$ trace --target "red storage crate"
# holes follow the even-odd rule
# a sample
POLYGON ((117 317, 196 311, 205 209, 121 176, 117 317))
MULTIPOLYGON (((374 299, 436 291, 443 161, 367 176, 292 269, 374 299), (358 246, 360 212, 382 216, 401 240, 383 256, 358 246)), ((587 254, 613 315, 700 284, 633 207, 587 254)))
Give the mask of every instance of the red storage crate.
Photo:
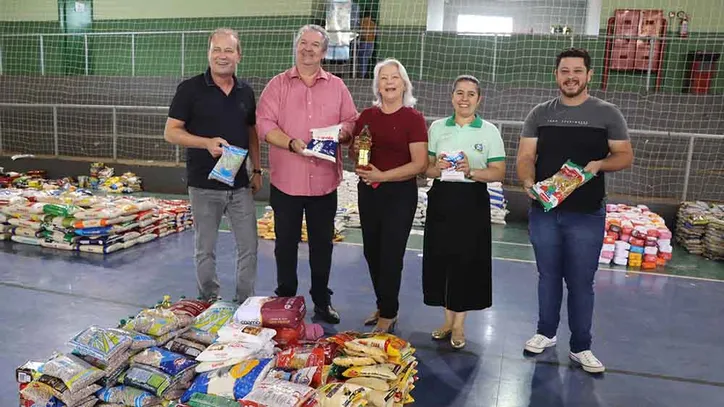
POLYGON ((634 36, 638 35, 639 30, 640 12, 637 10, 615 10, 615 24, 614 35, 629 35, 634 36))

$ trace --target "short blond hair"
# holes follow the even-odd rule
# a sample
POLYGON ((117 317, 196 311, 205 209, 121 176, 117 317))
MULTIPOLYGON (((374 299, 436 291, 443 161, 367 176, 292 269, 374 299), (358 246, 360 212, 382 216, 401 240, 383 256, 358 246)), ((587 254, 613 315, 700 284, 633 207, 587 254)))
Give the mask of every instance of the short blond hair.
POLYGON ((238 45, 236 46, 238 54, 241 55, 241 47, 239 35, 237 31, 230 28, 216 28, 210 35, 208 39, 208 45, 207 49, 211 49, 211 43, 214 36, 219 35, 228 35, 235 39, 238 45))

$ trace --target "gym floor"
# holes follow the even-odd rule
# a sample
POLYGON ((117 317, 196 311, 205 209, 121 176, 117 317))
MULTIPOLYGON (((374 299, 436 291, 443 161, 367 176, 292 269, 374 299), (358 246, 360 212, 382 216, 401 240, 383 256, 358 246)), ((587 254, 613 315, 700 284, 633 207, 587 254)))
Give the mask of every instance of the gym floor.
MULTIPOLYGON (((434 342, 429 333, 443 322, 442 310, 423 306, 421 287, 421 235, 412 233, 406 255, 401 296, 400 320, 395 333, 412 342, 417 349, 420 381, 412 394, 418 406, 540 406, 639 406, 719 406, 724 398, 724 352, 720 352, 724 329, 721 319, 724 309, 724 263, 712 262, 676 247, 673 261, 664 269, 651 273, 604 267, 597 273, 593 351, 608 368, 604 375, 589 375, 568 360, 568 330, 565 304, 562 308, 558 345, 535 357, 524 355, 522 345, 535 331, 537 316, 536 271, 524 224, 494 225, 494 307, 470 314, 466 323, 467 348, 455 352, 447 341, 434 342)), ((154 305, 164 294, 195 297, 192 230, 106 256, 52 250, 6 242, 0 248, 0 291, 0 332, 4 349, 0 357, 0 406, 17 405, 17 385, 14 381, 14 369, 26 361, 46 358, 55 350, 64 350, 65 343, 72 335, 91 324, 114 327, 121 318, 136 314, 140 307, 154 305)), ((334 290, 333 303, 343 318, 340 325, 324 327, 327 333, 363 329, 362 321, 374 308, 374 298, 365 263, 358 230, 348 230, 346 240, 335 247, 330 287, 334 290)), ((217 251, 217 265, 222 283, 222 297, 233 298, 234 242, 231 233, 220 233, 217 251)), ((260 241, 257 295, 273 295, 275 272, 272 241, 260 241)), ((311 307, 307 245, 300 245, 300 292, 311 307)))

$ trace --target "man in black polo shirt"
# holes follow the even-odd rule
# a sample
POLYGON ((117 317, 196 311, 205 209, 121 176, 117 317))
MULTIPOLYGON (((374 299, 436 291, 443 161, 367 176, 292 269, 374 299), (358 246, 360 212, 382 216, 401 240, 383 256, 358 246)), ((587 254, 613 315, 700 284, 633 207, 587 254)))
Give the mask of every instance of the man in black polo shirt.
POLYGON ((560 91, 559 97, 536 106, 527 117, 522 130, 517 160, 518 175, 527 192, 535 182, 550 178, 569 159, 597 176, 575 191, 557 207, 546 213, 535 199, 529 213, 529 225, 530 237, 535 253, 539 277, 538 287, 539 317, 537 332, 525 345, 525 350, 537 354, 555 345, 563 293, 561 284, 565 278, 568 294, 568 320, 571 333, 569 358, 582 366, 585 371, 593 373, 604 372, 604 366, 591 352, 591 331, 594 302, 593 282, 604 237, 605 221, 605 186, 604 173, 617 171, 630 167, 633 161, 633 154, 625 119, 617 107, 600 99, 588 95, 587 86, 592 77, 591 58, 585 50, 569 49, 559 54, 556 61, 555 77, 560 91))
POLYGON ((252 87, 235 77, 236 67, 242 57, 238 34, 231 29, 218 29, 209 36, 208 58, 209 66, 206 72, 184 81, 178 87, 170 108, 165 131, 165 139, 172 143, 187 147, 187 181, 195 227, 195 259, 199 294, 203 299, 212 300, 219 297, 219 283, 216 272, 215 248, 222 215, 226 214, 236 240, 237 252, 236 301, 240 302, 253 295, 257 271, 257 236, 255 208, 252 194, 260 190, 261 180, 259 143, 255 128, 256 106, 252 87), (235 178, 234 187, 207 178, 221 155, 223 145, 232 145, 248 149, 253 168, 251 181, 243 164, 235 178))

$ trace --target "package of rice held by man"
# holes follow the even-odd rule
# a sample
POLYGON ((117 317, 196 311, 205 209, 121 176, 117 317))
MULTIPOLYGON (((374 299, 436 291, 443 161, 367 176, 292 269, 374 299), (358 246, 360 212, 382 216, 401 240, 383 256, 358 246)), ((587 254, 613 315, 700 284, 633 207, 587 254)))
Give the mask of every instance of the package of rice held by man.
POLYGON ((303 152, 304 155, 311 156, 333 162, 336 162, 336 155, 338 147, 339 135, 342 127, 340 124, 323 128, 312 129, 312 139, 308 144, 306 148, 303 152))
POLYGON ((561 167, 562 168, 551 177, 535 184, 530 190, 542 205, 545 211, 549 211, 554 208, 560 205, 571 193, 594 177, 592 173, 587 172, 580 166, 569 160, 561 167))
POLYGON ((234 180, 248 153, 247 149, 234 146, 223 146, 223 152, 221 157, 209 175, 207 179, 214 179, 233 187, 234 185, 234 180))

